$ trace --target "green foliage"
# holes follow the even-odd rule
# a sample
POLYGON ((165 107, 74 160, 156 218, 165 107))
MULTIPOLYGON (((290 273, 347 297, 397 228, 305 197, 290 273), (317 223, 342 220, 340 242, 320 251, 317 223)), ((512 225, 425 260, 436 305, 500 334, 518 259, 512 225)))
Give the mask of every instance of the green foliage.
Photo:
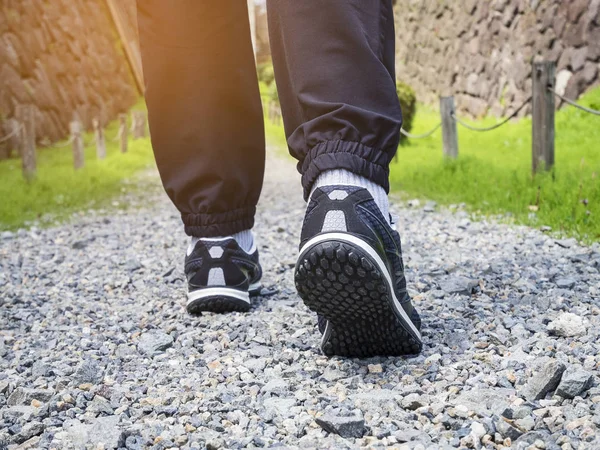
MULTIPOLYGON (((413 196, 421 196, 447 204, 466 202, 473 212, 485 214, 501 214, 518 222, 532 226, 550 226, 554 230, 589 241, 600 241, 600 118, 567 106, 556 115, 556 164, 553 172, 531 177, 531 118, 526 118, 516 122, 512 122, 494 131, 479 134, 459 127, 459 156, 457 161, 443 161, 441 131, 436 132, 431 139, 409 140, 407 144, 399 148, 397 162, 392 163, 390 180, 394 189, 404 191, 413 196)), ((425 132, 440 122, 439 113, 421 106, 413 124, 416 133, 425 132)), ((579 103, 590 107, 600 104, 600 87, 588 93, 579 103)), ((493 125, 498 119, 488 117, 477 122, 477 126, 493 125)))
POLYGON ((268 94, 268 98, 272 101, 277 102, 275 103, 279 104, 279 98, 276 83, 272 82, 269 86, 268 94))
POLYGON ((274 70, 272 62, 268 62, 257 65, 258 78, 259 82, 261 82, 269 86, 274 83, 274 70))
MULTIPOLYGON (((403 127, 405 131, 410 132, 412 128, 413 123, 416 112, 417 102, 416 94, 413 88, 407 84, 399 81, 397 81, 396 88, 402 111, 403 119, 403 127)), ((403 136, 401 140, 405 140, 403 136)))
POLYGON ((0 229, 15 229, 40 219, 42 224, 51 224, 69 217, 75 212, 90 208, 97 208, 111 206, 115 196, 125 191, 142 187, 139 180, 133 178, 139 171, 154 166, 151 147, 149 139, 130 140, 128 153, 121 155, 118 142, 111 142, 111 138, 117 134, 118 125, 115 121, 106 129, 107 143, 107 158, 102 161, 96 159, 92 133, 87 133, 84 138, 84 142, 92 142, 85 148, 85 167, 77 171, 73 169, 72 151, 70 147, 38 149, 38 161, 37 176, 30 182, 26 182, 22 177, 20 160, 15 159, 0 161, 0 229))
POLYGON ((267 105, 271 102, 279 103, 279 98, 276 84, 274 74, 273 64, 269 61, 258 65, 257 69, 260 89, 262 100, 267 105))
POLYGON ((260 93, 265 109, 268 108, 269 103, 274 102, 279 103, 278 91, 277 90, 276 83, 272 83, 268 85, 260 81, 259 85, 260 93))
POLYGON ((261 99, 263 102, 263 104, 265 100, 268 100, 270 94, 269 91, 269 86, 263 82, 259 82, 259 88, 261 99))

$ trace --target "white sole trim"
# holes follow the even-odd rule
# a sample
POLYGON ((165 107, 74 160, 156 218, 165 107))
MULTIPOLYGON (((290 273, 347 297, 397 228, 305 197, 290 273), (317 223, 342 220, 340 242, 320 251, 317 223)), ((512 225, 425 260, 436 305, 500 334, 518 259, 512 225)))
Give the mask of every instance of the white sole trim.
POLYGON ((245 302, 250 305, 251 304, 248 292, 244 292, 234 289, 222 287, 218 287, 214 288, 205 288, 195 291, 188 293, 188 298, 187 305, 199 299, 216 296, 225 297, 229 297, 244 301, 245 302))
POLYGON ((324 330, 321 341, 321 348, 322 350, 325 344, 329 339, 332 331, 331 328, 331 322, 329 321, 327 321, 325 330, 324 330))
POLYGON ((393 300, 393 307, 410 328, 411 332, 421 341, 421 335, 419 331, 415 326, 398 300, 395 293, 390 275, 384 262, 374 249, 363 240, 348 233, 325 233, 316 236, 307 242, 300 251, 300 255, 304 254, 307 249, 322 242, 335 240, 348 243, 358 247, 369 255, 376 263, 384 276, 393 300))

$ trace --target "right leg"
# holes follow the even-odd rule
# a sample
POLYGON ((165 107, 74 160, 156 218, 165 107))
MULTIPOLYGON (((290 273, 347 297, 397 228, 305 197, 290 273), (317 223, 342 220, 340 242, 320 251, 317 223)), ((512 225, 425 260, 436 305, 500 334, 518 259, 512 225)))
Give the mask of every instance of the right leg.
POLYGON ((222 294, 232 286, 244 293, 231 292, 232 297, 245 297, 256 271, 236 265, 240 248, 253 255, 251 230, 264 176, 265 148, 263 117, 251 40, 247 4, 239 0, 204 1, 198 0, 137 0, 138 20, 151 138, 157 164, 165 190, 181 214, 186 233, 195 238, 186 258, 186 272, 190 285, 190 302, 211 293, 220 298, 210 298, 209 310, 223 310, 222 294))

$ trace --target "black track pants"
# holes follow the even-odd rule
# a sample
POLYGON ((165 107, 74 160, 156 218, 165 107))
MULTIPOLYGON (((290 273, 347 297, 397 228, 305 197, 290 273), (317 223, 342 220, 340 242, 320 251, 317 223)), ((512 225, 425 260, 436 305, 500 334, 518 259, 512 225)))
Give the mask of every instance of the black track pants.
MULTIPOLYGON (((152 144, 165 190, 180 212, 188 234, 201 237, 229 235, 252 227, 264 173, 265 147, 263 116, 252 49, 246 0, 138 0, 138 19, 152 144)), ((305 196, 320 173, 332 169, 345 169, 370 179, 388 189, 389 163, 398 147, 401 112, 395 89, 395 42, 392 0, 268 0, 269 28, 276 79, 290 153, 298 160, 305 196)))

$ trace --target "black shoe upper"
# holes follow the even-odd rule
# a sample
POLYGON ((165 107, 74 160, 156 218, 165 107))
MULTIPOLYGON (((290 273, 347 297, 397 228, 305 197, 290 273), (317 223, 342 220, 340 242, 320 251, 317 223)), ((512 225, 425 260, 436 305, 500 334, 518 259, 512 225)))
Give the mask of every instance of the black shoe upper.
POLYGON ((399 233, 388 224, 368 190, 353 186, 327 186, 316 189, 311 198, 306 213, 301 236, 300 249, 312 238, 322 233, 333 232, 346 232, 361 239, 370 245, 379 255, 386 265, 394 285, 394 290, 397 298, 418 328, 420 324, 420 320, 412 305, 410 297, 407 292, 402 258, 401 243, 399 233))
POLYGON ((185 271, 190 292, 209 287, 224 287, 247 291, 251 285, 256 283, 263 277, 257 250, 251 254, 246 253, 233 238, 218 241, 198 241, 193 250, 185 259, 185 271))

